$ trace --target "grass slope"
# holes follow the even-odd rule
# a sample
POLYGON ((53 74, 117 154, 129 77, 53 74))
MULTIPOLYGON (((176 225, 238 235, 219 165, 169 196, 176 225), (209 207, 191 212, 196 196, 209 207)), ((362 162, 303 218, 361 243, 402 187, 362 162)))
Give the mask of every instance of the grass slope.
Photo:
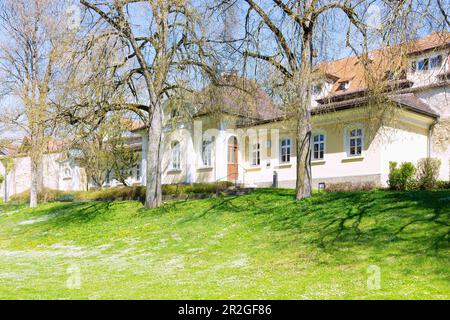
POLYGON ((320 194, 300 202, 294 202, 294 191, 263 189, 246 196, 204 200, 171 202, 159 210, 143 210, 141 204, 136 202, 88 203, 60 203, 44 204, 34 211, 21 206, 0 205, 0 298, 41 299, 206 299, 296 299, 403 298, 420 299, 425 298, 450 299, 449 253, 450 191, 396 193, 377 191, 373 192, 320 194), (381 290, 368 290, 369 265, 377 265, 381 271, 381 290), (79 274, 81 280, 79 289, 70 286, 79 274))

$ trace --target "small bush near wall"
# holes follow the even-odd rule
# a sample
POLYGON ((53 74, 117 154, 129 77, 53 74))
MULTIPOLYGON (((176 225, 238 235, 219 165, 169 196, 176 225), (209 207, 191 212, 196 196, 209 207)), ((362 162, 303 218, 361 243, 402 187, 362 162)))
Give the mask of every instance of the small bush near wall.
MULTIPOLYGON (((96 190, 68 192, 48 189, 44 189, 38 196, 39 202, 49 202, 58 201, 62 202, 79 201, 111 201, 118 200, 122 201, 127 200, 135 200, 143 202, 145 199, 146 188, 142 186, 135 186, 133 187, 117 187, 100 190, 94 189, 96 190)), ((186 185, 162 185, 162 191, 164 196, 173 197, 188 196, 192 195, 221 193, 227 190, 233 184, 229 182, 221 182, 219 183, 201 183, 186 185)), ((25 203, 29 202, 29 190, 22 193, 11 196, 9 200, 13 203, 25 203)))
POLYGON ((354 183, 348 182, 344 182, 342 183, 330 183, 326 185, 325 191, 328 192, 345 192, 364 191, 368 191, 373 190, 377 188, 377 185, 373 182, 366 182, 354 183))
POLYGON ((436 181, 436 188, 439 189, 450 189, 450 181, 436 181))
POLYGON ((417 185, 419 189, 426 190, 432 189, 437 187, 437 180, 439 175, 439 171, 441 163, 440 160, 432 158, 424 158, 419 160, 417 164, 417 185))
POLYGON ((413 164, 409 162, 404 162, 397 168, 397 162, 389 162, 390 171, 389 174, 388 184, 391 190, 403 190, 401 191, 416 189, 416 182, 414 177, 416 170, 413 164))
MULTIPOLYGON (((48 202, 55 201, 58 197, 62 196, 66 193, 62 191, 45 188, 40 192, 38 194, 38 201, 41 202, 48 202)), ((9 201, 13 203, 26 203, 30 201, 30 193, 28 189, 27 191, 17 194, 13 195, 9 197, 9 201)))

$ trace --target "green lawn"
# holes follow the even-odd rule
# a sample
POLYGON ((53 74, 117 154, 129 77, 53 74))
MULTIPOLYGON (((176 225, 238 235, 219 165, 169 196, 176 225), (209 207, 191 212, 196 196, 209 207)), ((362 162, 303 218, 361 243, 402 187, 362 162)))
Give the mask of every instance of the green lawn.
POLYGON ((278 189, 260 189, 247 196, 203 200, 170 202, 159 210, 144 210, 139 202, 83 203, 55 203, 42 205, 34 211, 21 206, 0 205, 0 299, 221 299, 376 299, 385 298, 418 299, 429 298, 450 299, 450 262, 449 257, 450 191, 396 193, 392 192, 330 193, 317 194, 310 199, 295 203, 293 191, 278 189), (368 277, 373 277, 372 268, 380 268, 381 288, 367 287, 368 277))

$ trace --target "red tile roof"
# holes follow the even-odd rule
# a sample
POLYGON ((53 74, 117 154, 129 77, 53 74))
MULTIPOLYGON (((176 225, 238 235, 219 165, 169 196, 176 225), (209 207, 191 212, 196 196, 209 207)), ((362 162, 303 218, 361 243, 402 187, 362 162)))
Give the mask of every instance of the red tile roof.
MULTIPOLYGON (((374 81, 380 81, 385 80, 386 72, 393 69, 399 70, 410 66, 403 58, 406 56, 445 47, 450 47, 450 32, 435 32, 426 37, 409 42, 401 45, 375 50, 369 53, 370 63, 370 78, 374 81)), ((361 57, 349 57, 332 61, 326 61, 319 64, 318 69, 319 72, 332 75, 338 78, 333 87, 329 98, 332 99, 337 96, 344 96, 363 91, 367 89, 367 82, 368 78, 366 70, 363 65, 361 57), (339 90, 339 84, 344 81, 349 81, 349 86, 347 90, 339 90)))

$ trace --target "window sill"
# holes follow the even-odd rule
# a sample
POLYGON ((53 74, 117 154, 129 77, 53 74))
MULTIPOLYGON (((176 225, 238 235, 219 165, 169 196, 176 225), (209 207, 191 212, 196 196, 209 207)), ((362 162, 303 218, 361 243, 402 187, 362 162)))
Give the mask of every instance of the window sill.
POLYGON ((275 167, 278 169, 291 168, 292 166, 292 164, 290 163, 282 163, 284 164, 280 164, 277 166, 275 167))
POLYGON ((201 167, 196 170, 198 171, 212 171, 213 169, 213 167, 211 166, 203 166, 205 167, 201 167))
POLYGON ((252 166, 248 168, 245 170, 248 172, 260 171, 261 169, 261 167, 259 166, 252 166))
POLYGON ((364 156, 348 156, 340 161, 343 163, 352 162, 364 161, 362 160, 364 160, 364 156))
POLYGON ((182 172, 182 170, 180 169, 172 169, 168 171, 167 170, 167 174, 178 174, 182 172))
POLYGON ((323 165, 327 162, 324 160, 313 160, 312 162, 311 160, 311 165, 314 166, 323 165))

